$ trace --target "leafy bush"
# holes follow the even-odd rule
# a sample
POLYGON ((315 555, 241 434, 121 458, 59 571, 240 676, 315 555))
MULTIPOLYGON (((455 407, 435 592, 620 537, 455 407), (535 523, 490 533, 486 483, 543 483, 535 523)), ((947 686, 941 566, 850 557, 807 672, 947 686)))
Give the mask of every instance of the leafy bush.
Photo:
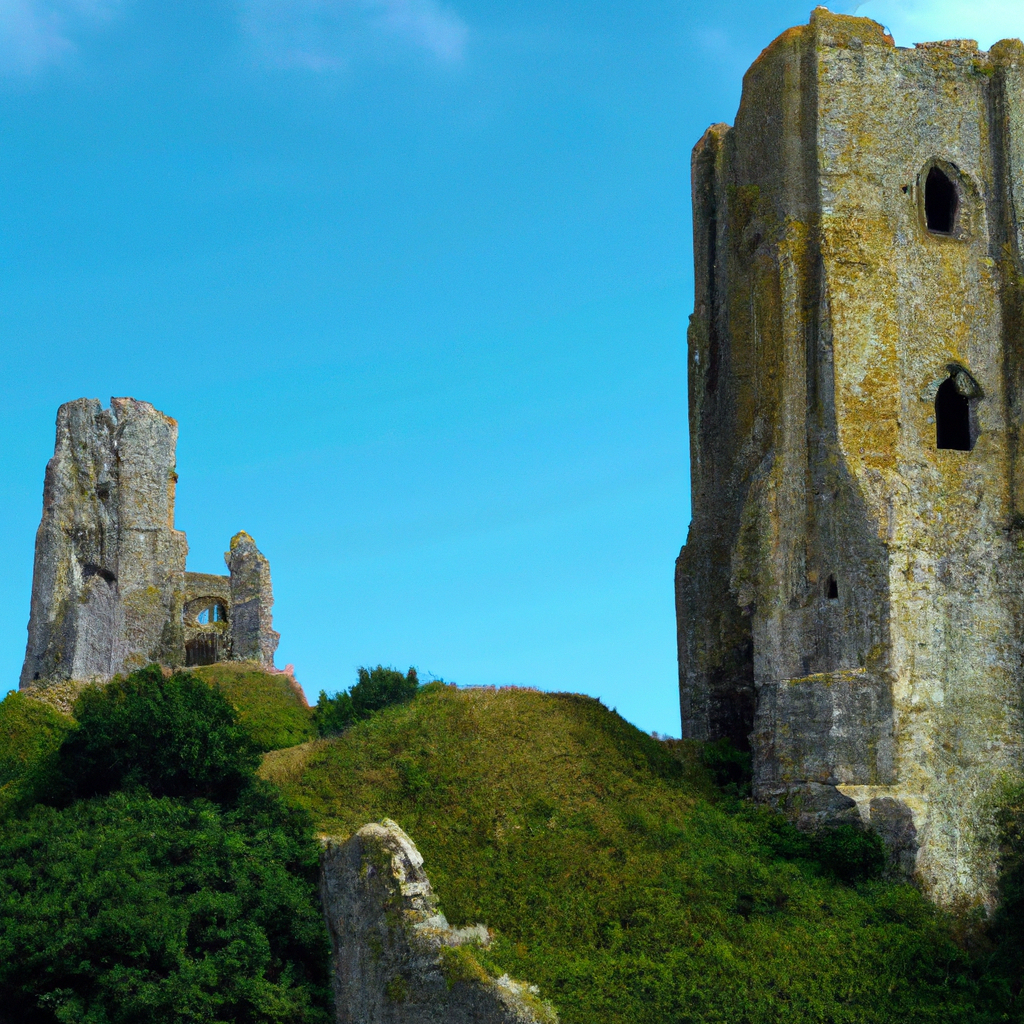
POLYGON ((321 690, 314 711, 314 722, 319 736, 327 736, 338 735, 357 721, 349 691, 340 691, 334 698, 328 697, 326 692, 321 690))
POLYGON ((221 663, 192 669, 194 674, 218 689, 226 696, 236 712, 240 724, 249 734, 255 745, 262 751, 282 749, 313 739, 317 735, 313 720, 313 712, 290 677, 282 673, 268 673, 249 663, 221 663))
POLYGON ((876 832, 845 823, 820 828, 814 832, 801 831, 777 813, 762 807, 749 805, 740 812, 753 823, 760 840, 771 853, 787 860, 802 862, 822 873, 846 884, 851 884, 880 877, 886 865, 886 850, 883 842, 876 832))
POLYGON ((410 668, 407 674, 379 665, 371 670, 362 667, 358 668, 358 680, 349 690, 338 693, 334 698, 328 697, 325 691, 321 691, 314 713, 314 720, 320 736, 337 735, 356 722, 367 719, 373 714, 387 707, 408 702, 417 694, 418 680, 415 668, 410 668))
POLYGON ((25 818, 0 828, 0 1016, 28 1024, 79 1021, 95 1024, 137 1024, 142 1021, 230 1024, 329 1024, 328 947, 315 887, 317 855, 307 820, 263 788, 251 788, 232 810, 203 800, 156 799, 141 790, 76 802, 63 809, 39 805, 25 818))
POLYGON ((77 719, 54 758, 56 769, 48 806, 38 805, 0 826, 0 1014, 29 1024, 71 1021, 93 1024, 133 1024, 138 1021, 274 1024, 329 1024, 328 942, 316 893, 317 850, 309 817, 253 774, 260 756, 223 694, 186 672, 168 677, 153 666, 103 687, 84 690, 74 707, 77 719))
POLYGON ((1024 980, 1024 784, 1009 785, 1000 795, 996 809, 996 820, 1001 846, 1001 857, 999 886, 1000 904, 994 922, 994 930, 998 943, 990 959, 990 967, 992 974, 1003 979, 1009 993, 1017 999, 1018 1013, 1014 1020, 1024 1020, 1024 1008, 1020 1005, 1024 980))
POLYGON ((705 743, 701 752, 701 762, 711 775, 715 784, 727 794, 738 797, 750 796, 752 780, 752 760, 750 752, 738 750, 729 740, 724 738, 717 741, 705 743))
POLYGON ((107 794, 117 789, 142 786, 155 796, 200 797, 216 800, 232 799, 249 780, 259 763, 259 751, 238 722, 234 711, 225 696, 188 672, 180 672, 165 678, 160 668, 155 665, 110 682, 106 687, 85 689, 74 704, 76 724, 59 751, 59 773, 63 787, 54 795, 58 800, 107 794))

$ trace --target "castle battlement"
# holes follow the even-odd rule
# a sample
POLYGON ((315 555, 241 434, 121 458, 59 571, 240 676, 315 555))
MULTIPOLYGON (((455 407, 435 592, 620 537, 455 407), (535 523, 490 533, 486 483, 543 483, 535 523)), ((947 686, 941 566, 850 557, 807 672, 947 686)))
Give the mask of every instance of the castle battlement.
POLYGON ((941 902, 991 898, 995 867, 990 803, 1004 779, 1020 774, 1024 737, 1024 261, 1024 44, 1008 39, 983 52, 963 39, 899 49, 880 24, 816 9, 807 26, 792 29, 771 44, 747 72, 735 126, 713 125, 697 145, 692 160, 696 300, 688 337, 693 521, 676 569, 682 727, 686 738, 728 737, 753 750, 756 797, 785 806, 806 824, 858 818, 880 830, 897 860, 941 902))

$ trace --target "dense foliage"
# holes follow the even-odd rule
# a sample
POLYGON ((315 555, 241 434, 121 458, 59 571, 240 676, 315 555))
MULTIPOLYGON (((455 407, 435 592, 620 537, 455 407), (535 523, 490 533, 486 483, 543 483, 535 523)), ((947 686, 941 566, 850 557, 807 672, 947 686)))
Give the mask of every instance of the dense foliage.
MULTIPOLYGON (((996 821, 1002 842, 1002 867, 1000 883, 1000 906, 994 922, 994 931, 997 944, 992 954, 992 975, 1006 979, 1007 994, 1020 999, 1024 982, 1024 785, 1018 783, 1010 786, 1001 794, 996 813, 996 821)), ((1023 1011, 1017 1019, 1024 1019, 1023 1011)))
POLYGON ((312 890, 316 859, 305 823, 263 790, 254 790, 230 809, 205 800, 158 799, 138 789, 74 803, 62 810, 39 805, 24 820, 9 822, 0 832, 0 1014, 21 1022, 80 1021, 116 1024, 146 1022, 328 1022, 323 978, 328 956, 322 919, 312 890))
POLYGON ((80 1021, 92 1024, 131 1024, 136 1021, 293 1024, 329 1021, 327 940, 315 888, 317 850, 309 818, 252 773, 259 755, 223 694, 185 672, 168 677, 153 666, 106 687, 85 689, 73 709, 77 721, 52 759, 51 788, 37 787, 36 796, 46 800, 0 824, 0 1018, 30 1022, 80 1021))
POLYGON ((404 676, 400 671, 379 665, 374 669, 359 668, 357 682, 347 691, 340 692, 333 698, 327 696, 326 691, 321 691, 314 713, 314 719, 317 730, 321 736, 337 735, 356 722, 368 719, 371 715, 388 707, 409 702, 416 694, 419 686, 416 670, 412 667, 404 676))
POLYGON ((291 677, 282 673, 268 673, 248 663, 225 662, 193 669, 194 674, 218 689, 225 695, 237 714, 239 723, 261 751, 283 749, 312 739, 317 735, 313 720, 313 711, 308 707, 304 696, 291 677))
POLYGON ((369 821, 391 816, 416 840, 449 919, 458 925, 484 921, 498 930, 498 939, 485 956, 492 969, 531 980, 556 1004, 564 1024, 658 1024, 662 1022, 887 1024, 897 1021, 985 1024, 1014 1018, 1013 992, 984 949, 967 951, 958 922, 935 909, 915 888, 879 880, 880 851, 875 840, 852 828, 807 838, 770 811, 740 798, 743 759, 720 749, 703 765, 701 744, 656 742, 589 698, 510 690, 463 690, 431 684, 410 704, 384 710, 332 740, 268 756, 261 771, 308 807, 322 831, 345 835, 369 821), (712 772, 731 793, 715 786, 712 772))
POLYGON ((83 690, 74 707, 76 725, 59 750, 59 769, 64 789, 56 796, 86 797, 105 794, 117 789, 142 786, 155 796, 200 797, 217 800, 231 799, 248 783, 259 763, 259 753, 224 695, 190 673, 180 672, 167 677, 154 665, 104 686, 83 690))

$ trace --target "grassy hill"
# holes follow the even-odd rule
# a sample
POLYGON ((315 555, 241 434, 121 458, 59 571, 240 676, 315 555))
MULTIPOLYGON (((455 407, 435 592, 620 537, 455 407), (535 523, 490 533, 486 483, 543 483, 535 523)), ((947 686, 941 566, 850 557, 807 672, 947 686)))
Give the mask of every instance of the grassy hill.
POLYGON ((395 819, 416 841, 446 913, 454 925, 485 922, 498 930, 489 966, 532 981, 556 1004, 564 1024, 603 1022, 854 1022, 1003 1020, 1005 994, 981 982, 968 954, 954 941, 954 925, 911 887, 871 881, 845 885, 829 871, 827 856, 769 812, 721 795, 700 763, 699 746, 656 742, 589 697, 511 689, 458 689, 434 683, 409 704, 387 710, 336 737, 266 754, 261 772, 308 809, 322 832, 342 836, 385 816, 395 819))
MULTIPOLYGON (((397 820, 419 846, 447 916, 454 925, 486 922, 498 935, 484 959, 490 969, 530 980, 557 1006, 564 1024, 627 1024, 782 1022, 984 1022, 1022 1019, 1011 997, 1020 980, 997 972, 979 930, 936 911, 914 888, 868 877, 871 859, 827 840, 809 840, 774 815, 716 787, 701 744, 655 741, 591 698, 518 689, 459 689, 439 683, 423 687, 412 702, 386 709, 332 739, 312 739, 314 716, 288 679, 246 666, 217 665, 196 673, 225 695, 264 754, 261 774, 308 811, 318 832, 343 836, 383 816, 397 820)), ((46 835, 45 813, 16 809, 46 772, 73 720, 60 710, 69 700, 13 694, 0 703, 0 812, 11 835, 39 845, 29 825, 46 835)), ((163 806, 150 800, 130 810, 142 822, 163 806)), ((94 813, 116 813, 117 794, 94 813)), ((264 835, 254 824, 249 842, 264 835)))

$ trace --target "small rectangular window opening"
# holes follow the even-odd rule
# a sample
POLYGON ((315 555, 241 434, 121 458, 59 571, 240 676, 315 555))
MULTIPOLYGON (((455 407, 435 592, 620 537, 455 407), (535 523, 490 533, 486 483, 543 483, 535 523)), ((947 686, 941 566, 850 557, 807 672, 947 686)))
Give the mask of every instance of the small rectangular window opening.
POLYGON ((833 601, 837 601, 839 596, 837 582, 834 575, 829 575, 825 585, 825 595, 828 600, 833 601))
POLYGON ((970 405, 969 399, 960 393, 956 386, 955 375, 951 375, 938 389, 935 403, 936 445, 937 449, 968 451, 972 450, 972 439, 970 405))
POLYGON ((928 173, 925 186, 925 217, 928 230, 939 234, 951 234, 954 229, 958 204, 958 198, 955 185, 943 171, 933 166, 928 173))

